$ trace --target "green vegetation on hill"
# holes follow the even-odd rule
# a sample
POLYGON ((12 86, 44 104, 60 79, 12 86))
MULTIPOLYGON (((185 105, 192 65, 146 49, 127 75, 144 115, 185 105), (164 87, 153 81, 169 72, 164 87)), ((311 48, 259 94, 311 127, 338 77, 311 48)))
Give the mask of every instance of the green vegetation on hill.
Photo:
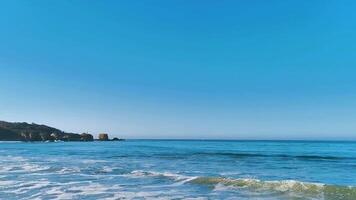
POLYGON ((89 134, 85 134, 67 133, 55 128, 44 125, 40 125, 32 123, 33 124, 25 123, 26 122, 21 123, 15 122, 15 123, 0 121, 0 140, 3 141, 53 141, 57 140, 68 141, 93 141, 93 136, 89 134))

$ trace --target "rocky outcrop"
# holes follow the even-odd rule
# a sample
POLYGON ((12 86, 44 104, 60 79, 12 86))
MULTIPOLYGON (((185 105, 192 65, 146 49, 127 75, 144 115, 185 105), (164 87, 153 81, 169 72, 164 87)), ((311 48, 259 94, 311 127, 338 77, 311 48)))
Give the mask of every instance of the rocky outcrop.
MULTIPOLYGON (((0 121, 0 141, 24 141, 28 142, 41 141, 81 141, 85 142, 90 141, 94 141, 93 135, 86 133, 79 134, 75 133, 70 133, 64 132, 58 129, 44 125, 33 124, 35 123, 29 124, 24 122, 22 123, 15 123, 0 121)), ((100 133, 96 141, 123 141, 123 139, 116 138, 116 137, 110 140, 108 134, 104 133, 100 133)))
POLYGON ((115 137, 111 140, 114 141, 124 141, 124 139, 120 139, 116 137, 115 137))
POLYGON ((49 135, 55 140, 61 140, 62 138, 60 134, 56 133, 53 133, 49 135))
POLYGON ((94 139, 92 135, 91 134, 83 133, 79 136, 81 136, 81 141, 93 141, 94 139))
POLYGON ((99 134, 98 139, 101 141, 109 141, 109 139, 108 134, 104 133, 100 133, 102 134, 99 134))
POLYGON ((71 133, 67 133, 55 128, 43 125, 23 123, 12 123, 8 122, 0 121, 0 141, 26 141, 30 142, 35 141, 53 141, 57 140, 66 141, 93 141, 93 136, 89 134, 85 133, 81 134, 71 133))
POLYGON ((52 135, 49 133, 40 133, 39 135, 42 141, 54 141, 54 138, 50 136, 52 135))
POLYGON ((18 141, 22 140, 23 137, 15 132, 11 130, 10 130, 0 127, 0 141, 18 141))

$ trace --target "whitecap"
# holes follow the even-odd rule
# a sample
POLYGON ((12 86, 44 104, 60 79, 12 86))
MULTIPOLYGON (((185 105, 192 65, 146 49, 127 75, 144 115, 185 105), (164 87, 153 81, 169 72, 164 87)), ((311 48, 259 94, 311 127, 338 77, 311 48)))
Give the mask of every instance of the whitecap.
POLYGON ((154 177, 162 177, 176 181, 176 183, 172 184, 175 186, 182 185, 195 179, 199 177, 193 176, 188 176, 180 174, 169 172, 160 172, 150 171, 134 170, 128 175, 126 175, 126 176, 134 178, 154 177))
POLYGON ((18 181, 10 180, 0 180, 0 186, 5 186, 14 185, 18 183, 18 181))
POLYGON ((91 159, 87 159, 85 160, 80 161, 85 164, 89 164, 102 163, 109 162, 105 160, 97 160, 91 159))
POLYGON ((100 171, 105 172, 110 173, 108 172, 113 172, 114 169, 113 168, 108 166, 106 166, 102 167, 102 170, 100 171))
MULTIPOLYGON (((97 195, 103 195, 112 194, 113 197, 114 195, 114 191, 116 192, 122 188, 118 185, 110 185, 110 186, 97 183, 89 183, 85 185, 74 185, 68 187, 68 183, 66 187, 62 186, 63 187, 53 187, 45 192, 45 194, 49 195, 54 196, 55 199, 72 199, 81 198, 85 199, 86 196, 97 195)), ((102 199, 106 199, 104 198, 99 198, 102 199)), ((80 184, 84 183, 80 182, 80 184)))
POLYGON ((67 167, 63 167, 58 171, 56 172, 59 174, 66 174, 79 173, 81 171, 79 167, 73 167, 71 168, 67 167))
POLYGON ((33 172, 47 170, 51 168, 48 166, 43 166, 35 164, 30 163, 26 163, 21 166, 21 167, 24 171, 29 172, 33 172))
POLYGON ((16 189, 10 191, 13 193, 18 194, 22 194, 26 193, 30 191, 37 190, 48 186, 52 184, 47 180, 42 180, 44 179, 37 181, 32 181, 24 182, 20 184, 16 184, 15 187, 19 187, 16 189))

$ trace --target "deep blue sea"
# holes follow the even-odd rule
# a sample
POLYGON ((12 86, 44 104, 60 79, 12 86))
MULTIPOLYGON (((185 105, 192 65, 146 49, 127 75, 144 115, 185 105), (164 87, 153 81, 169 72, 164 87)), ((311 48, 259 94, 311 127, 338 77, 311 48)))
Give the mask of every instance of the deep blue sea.
POLYGON ((74 142, 40 143, 0 142, 0 199, 83 199, 87 200, 94 199, 328 199, 332 200, 341 199, 356 199, 356 142, 314 142, 292 141, 200 141, 178 140, 129 140, 122 142, 74 142))

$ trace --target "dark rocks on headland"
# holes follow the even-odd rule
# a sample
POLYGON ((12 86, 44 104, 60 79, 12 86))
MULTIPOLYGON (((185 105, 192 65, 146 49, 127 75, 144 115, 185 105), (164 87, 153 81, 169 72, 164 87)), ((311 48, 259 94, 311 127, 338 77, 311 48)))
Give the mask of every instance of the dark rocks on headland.
POLYGON ((85 133, 81 134, 71 133, 67 133, 55 128, 43 125, 23 123, 13 123, 2 121, 0 121, 0 141, 24 141, 28 142, 37 141, 95 141, 92 135, 85 133))
POLYGON ((87 133, 83 133, 79 136, 81 136, 81 140, 84 141, 94 141, 94 139, 92 135, 87 133))
MULTIPOLYGON (((79 134, 75 133, 70 133, 64 132, 58 129, 44 125, 33 124, 35 123, 29 124, 24 122, 22 123, 15 123, 0 121, 0 141, 23 141, 27 142, 44 141, 81 141, 85 142, 90 141, 94 141, 93 135, 86 133, 79 134)), ((122 141, 123 139, 114 138, 110 140, 108 134, 104 133, 100 133, 97 141, 118 141, 122 141)))
POLYGON ((62 138, 61 134, 55 133, 53 133, 49 136, 55 140, 61 140, 62 138))

